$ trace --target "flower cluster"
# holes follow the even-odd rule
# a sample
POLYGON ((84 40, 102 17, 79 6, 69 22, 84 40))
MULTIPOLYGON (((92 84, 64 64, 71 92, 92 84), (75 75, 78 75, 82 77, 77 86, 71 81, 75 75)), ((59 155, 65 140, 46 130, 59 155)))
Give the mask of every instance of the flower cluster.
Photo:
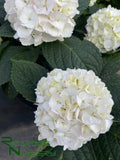
POLYGON ((120 48, 120 10, 114 8, 109 5, 107 8, 104 8, 99 10, 88 18, 87 24, 86 26, 87 34, 85 38, 86 39, 94 43, 99 49, 102 53, 104 53, 109 51, 116 50, 119 46, 120 48))
POLYGON ((75 21, 73 19, 74 16, 80 12, 77 10, 78 4, 78 0, 28 0, 5 0, 5 4, 4 7, 7 13, 6 19, 10 22, 12 27, 16 32, 16 33, 13 38, 19 38, 20 42, 24 45, 30 45, 34 44, 35 46, 40 45, 43 41, 48 42, 58 40, 62 41, 65 37, 70 37, 72 34, 75 25, 75 21))
POLYGON ((90 0, 90 2, 89 6, 93 6, 97 0, 90 0))
POLYGON ((93 71, 89 71, 82 69, 68 69, 64 71, 60 69, 55 69, 49 73, 47 77, 43 77, 38 83, 36 91, 36 97, 37 95, 36 103, 38 106, 37 111, 35 111, 35 122, 38 127, 40 134, 37 140, 47 139, 52 147, 59 145, 64 146, 64 150, 68 149, 71 150, 76 150, 88 141, 89 141, 93 138, 98 138, 99 134, 107 132, 112 124, 113 116, 110 115, 112 107, 114 102, 113 101, 110 93, 105 86, 105 84, 95 75, 93 71))

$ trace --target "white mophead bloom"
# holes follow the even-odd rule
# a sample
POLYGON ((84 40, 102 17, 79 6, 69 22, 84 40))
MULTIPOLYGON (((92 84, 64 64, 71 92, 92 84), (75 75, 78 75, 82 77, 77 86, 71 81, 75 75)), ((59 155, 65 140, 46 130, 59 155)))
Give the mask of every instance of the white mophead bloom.
POLYGON ((104 8, 99 10, 88 18, 87 24, 86 27, 87 33, 85 38, 93 43, 99 48, 100 52, 105 53, 110 51, 115 50, 119 47, 120 47, 120 10, 114 8, 109 5, 107 8, 104 8))
POLYGON ((110 128, 113 122, 113 116, 110 114, 114 103, 112 97, 110 93, 101 79, 97 77, 93 71, 89 71, 82 69, 68 69, 64 71, 60 69, 55 69, 49 73, 47 77, 43 77, 38 83, 36 91, 36 104, 39 106, 35 112, 35 123, 40 133, 37 140, 47 139, 52 147, 59 145, 64 146, 64 150, 68 149, 71 150, 76 150, 89 141, 93 138, 96 139, 99 135, 99 134, 107 132, 110 128))
POLYGON ((96 2, 98 0, 90 0, 90 2, 89 6, 93 6, 96 2))
POLYGON ((77 14, 79 14, 79 11, 77 10, 78 6, 78 0, 5 0, 4 8, 7 13, 6 18, 10 22, 12 27, 16 32, 16 33, 13 38, 19 38, 20 42, 24 45, 30 45, 34 44, 35 46, 39 45, 43 42, 49 42, 57 40, 63 41, 65 37, 69 37, 72 35, 75 24, 75 22, 72 18, 77 14))

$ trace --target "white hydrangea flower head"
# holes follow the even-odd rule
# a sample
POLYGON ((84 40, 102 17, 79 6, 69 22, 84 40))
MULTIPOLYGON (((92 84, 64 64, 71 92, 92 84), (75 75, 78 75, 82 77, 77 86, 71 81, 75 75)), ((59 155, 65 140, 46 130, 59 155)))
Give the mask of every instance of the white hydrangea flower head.
POLYGON ((19 38, 20 42, 24 45, 30 45, 34 44, 35 46, 39 45, 43 42, 49 42, 57 40, 63 41, 65 37, 69 37, 72 35, 75 24, 75 22, 72 18, 77 14, 79 14, 79 11, 77 10, 78 6, 78 0, 5 0, 4 8, 7 13, 6 18, 10 22, 12 27, 16 32, 14 36, 15 39, 19 38))
POLYGON ((59 145, 64 146, 64 150, 68 149, 71 150, 76 150, 89 141, 93 138, 96 139, 99 135, 99 134, 107 132, 110 128, 113 122, 113 117, 114 116, 110 115, 114 102, 110 93, 104 84, 99 77, 97 77, 93 71, 89 71, 82 69, 68 69, 64 71, 60 69, 55 69, 49 73, 47 77, 43 77, 38 83, 36 91, 36 104, 39 106, 35 112, 35 123, 40 133, 37 140, 47 139, 52 147, 59 145))
POLYGON ((89 5, 90 7, 94 5, 95 4, 97 0, 90 0, 90 4, 89 5))
POLYGON ((88 18, 87 24, 86 27, 87 33, 85 38, 93 43, 99 48, 100 52, 105 53, 110 51, 115 50, 119 47, 120 47, 120 10, 114 8, 109 5, 107 8, 104 8, 99 10, 88 18))

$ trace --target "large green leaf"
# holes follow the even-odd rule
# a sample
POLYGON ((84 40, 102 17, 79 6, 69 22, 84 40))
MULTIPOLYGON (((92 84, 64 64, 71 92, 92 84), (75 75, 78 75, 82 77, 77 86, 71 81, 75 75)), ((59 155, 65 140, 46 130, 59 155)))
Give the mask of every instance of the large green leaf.
POLYGON ((13 59, 20 60, 25 60, 35 62, 37 61, 38 57, 41 53, 41 52, 39 47, 35 48, 31 47, 19 47, 22 49, 23 48, 24 49, 23 52, 20 53, 19 51, 18 53, 13 55, 11 58, 13 59))
POLYGON ((8 99, 13 99, 17 96, 17 92, 12 83, 10 79, 10 81, 4 85, 2 86, 4 87, 2 87, 5 94, 8 99))
POLYGON ((12 58, 15 59, 26 60, 35 62, 37 59, 39 55, 39 48, 31 49, 29 47, 11 46, 6 49, 4 50, 3 51, 0 61, 0 85, 4 84, 10 80, 11 63, 10 59, 12 58))
POLYGON ((44 56, 50 65, 54 68, 59 68, 63 69, 70 68, 79 68, 91 70, 95 71, 95 72, 98 76, 101 71, 102 65, 102 60, 101 55, 96 47, 91 43, 87 41, 80 41, 78 38, 72 37, 69 39, 64 40, 66 41, 60 42, 58 41, 50 43, 45 43, 42 45, 43 53, 44 56))
POLYGON ((7 41, 3 42, 0 46, 0 57, 2 55, 3 51, 3 49, 4 51, 7 46, 8 46, 9 42, 10 41, 7 41))
POLYGON ((7 20, 6 22, 1 25, 3 26, 0 26, 0 36, 5 37, 10 37, 10 38, 14 36, 15 32, 14 31, 10 26, 10 24, 7 20))
POLYGON ((0 60, 0 85, 1 85, 9 81, 10 79, 10 75, 11 65, 10 58, 15 54, 19 52, 21 52, 21 48, 20 50, 18 47, 16 51, 16 47, 8 47, 2 55, 1 59, 0 60))
POLYGON ((111 93, 115 104, 112 111, 114 112, 112 112, 114 116, 115 121, 116 120, 119 120, 120 122, 120 53, 116 53, 116 54, 105 56, 103 59, 103 67, 100 78, 101 76, 102 82, 103 80, 110 91, 111 93))
POLYGON ((22 94, 23 97, 27 99, 26 100, 33 102, 35 102, 35 88, 37 87, 37 83, 40 79, 42 77, 46 75, 47 71, 45 68, 35 63, 21 60, 17 61, 19 60, 12 60, 12 75, 11 73, 12 82, 17 91, 21 94, 22 94))
POLYGON ((79 2, 79 7, 78 9, 80 12, 81 15, 85 9, 89 6, 90 0, 78 0, 79 2))
POLYGON ((120 121, 116 121, 115 123, 114 121, 114 124, 111 128, 110 132, 115 136, 118 138, 120 138, 120 121))

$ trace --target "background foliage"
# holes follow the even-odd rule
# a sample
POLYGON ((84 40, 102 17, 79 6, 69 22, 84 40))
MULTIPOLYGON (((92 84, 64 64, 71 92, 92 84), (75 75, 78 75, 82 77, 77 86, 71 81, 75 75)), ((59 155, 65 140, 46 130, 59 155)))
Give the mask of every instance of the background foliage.
MULTIPOLYGON (((2 45, 0 45, 0 86, 3 88, 4 92, 9 99, 14 98, 19 94, 20 94, 27 100, 31 102, 35 102, 35 89, 38 81, 42 76, 46 76, 47 72, 55 68, 59 68, 63 69, 70 68, 83 68, 89 70, 93 70, 106 84, 106 85, 111 92, 115 103, 112 112, 114 116, 114 123, 109 133, 102 135, 97 139, 87 143, 83 147, 76 151, 65 151, 64 153, 62 147, 51 148, 51 147, 45 149, 47 150, 56 151, 56 157, 51 157, 49 158, 52 160, 119 160, 120 158, 120 52, 119 50, 112 54, 106 54, 102 55, 96 47, 90 42, 83 40, 86 32, 85 27, 88 17, 99 9, 106 6, 110 4, 114 7, 120 9, 120 3, 116 0, 98 0, 95 6, 91 7, 88 7, 89 3, 89 0, 79 0, 79 5, 80 15, 75 17, 76 25, 75 30, 72 37, 62 42, 57 41, 50 43, 44 43, 37 47, 32 46, 28 47, 24 47, 17 41, 13 39, 14 32, 7 21, 5 21, 4 0, 0 0, 0 36, 2 37, 3 41, 2 45)), ((32 156, 31 160, 48 160, 49 157, 33 157, 32 156)))

